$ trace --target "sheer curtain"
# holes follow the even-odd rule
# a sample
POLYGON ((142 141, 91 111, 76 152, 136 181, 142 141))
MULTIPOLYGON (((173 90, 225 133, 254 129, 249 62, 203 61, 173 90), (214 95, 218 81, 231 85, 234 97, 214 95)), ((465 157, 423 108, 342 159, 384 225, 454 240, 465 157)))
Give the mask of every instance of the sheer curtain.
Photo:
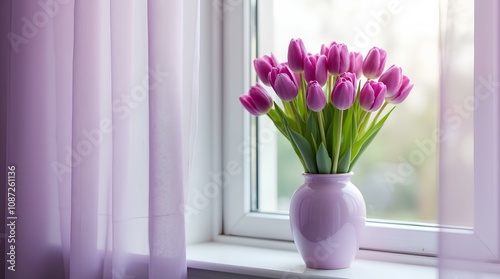
POLYGON ((500 17, 500 3, 496 0, 440 0, 441 16, 441 112, 439 152, 440 161, 439 178, 439 220, 442 227, 439 237, 439 279, 454 279, 499 278, 500 270, 499 259, 500 228, 498 219, 500 195, 498 180, 499 161, 494 157, 498 155, 499 91, 499 73, 500 17), (462 195, 457 188, 465 183, 473 183, 475 189, 473 194, 474 204, 474 227, 467 233, 458 230, 453 225, 458 216, 450 204, 460 202, 457 198, 462 195), (461 114, 458 122, 454 120, 450 121, 450 112, 462 106, 468 114, 461 114), (470 86, 461 86, 459 81, 462 76, 469 80, 472 74, 474 81, 470 86), (474 59, 474 69, 464 69, 464 61, 474 59), (473 48, 468 48, 467 42, 471 37, 474 42, 473 48), (472 35, 462 27, 472 27, 474 31, 472 35))
POLYGON ((0 116, 6 129, 6 159, 6 164, 16 167, 16 216, 15 272, 6 271, 6 278, 186 278, 185 237, 183 205, 196 129, 199 38, 199 0, 40 0, 1 1, 2 27, 8 41, 1 44, 1 73, 2 98, 6 112, 0 116))

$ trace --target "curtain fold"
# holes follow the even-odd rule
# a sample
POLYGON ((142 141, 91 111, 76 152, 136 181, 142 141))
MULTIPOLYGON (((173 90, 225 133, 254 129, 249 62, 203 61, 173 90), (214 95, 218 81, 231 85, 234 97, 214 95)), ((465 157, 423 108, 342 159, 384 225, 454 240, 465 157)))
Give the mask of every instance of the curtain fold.
POLYGON ((184 159, 182 155, 183 146, 182 133, 182 104, 183 80, 183 27, 177 22, 183 22, 183 3, 179 1, 170 1, 152 0, 148 2, 149 66, 156 74, 150 76, 149 82, 150 88, 149 112, 150 144, 149 175, 150 183, 149 206, 149 214, 150 276, 156 276, 160 274, 166 274, 171 278, 183 278, 187 276, 186 268, 177 268, 186 266, 185 251, 184 216, 180 205, 184 202, 183 188, 184 182, 183 175, 184 159), (169 26, 171 32, 168 37, 164 35, 164 26, 169 26), (170 113, 165 113, 166 108, 170 113))
POLYGON ((6 126, 6 165, 16 165, 17 182, 16 205, 16 272, 5 271, 6 278, 187 278, 184 218, 184 201, 196 129, 199 56, 199 0, 107 0, 65 0, 43 1, 18 0, 2 3, 8 10, 9 20, 2 20, 2 30, 8 30, 8 42, 0 49, 8 64, 0 68, 7 113, 2 119, 6 126))

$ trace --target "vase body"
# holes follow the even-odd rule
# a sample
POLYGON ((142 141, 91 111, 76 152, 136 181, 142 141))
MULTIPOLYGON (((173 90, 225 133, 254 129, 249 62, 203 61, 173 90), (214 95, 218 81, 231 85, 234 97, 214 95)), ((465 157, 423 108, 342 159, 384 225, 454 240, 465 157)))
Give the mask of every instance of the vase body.
POLYGON ((366 223, 366 208, 362 194, 351 182, 352 173, 345 174, 304 174, 305 182, 294 192, 290 206, 290 219, 292 234, 298 250, 308 267, 319 269, 337 269, 349 267, 359 249, 359 243, 366 223))

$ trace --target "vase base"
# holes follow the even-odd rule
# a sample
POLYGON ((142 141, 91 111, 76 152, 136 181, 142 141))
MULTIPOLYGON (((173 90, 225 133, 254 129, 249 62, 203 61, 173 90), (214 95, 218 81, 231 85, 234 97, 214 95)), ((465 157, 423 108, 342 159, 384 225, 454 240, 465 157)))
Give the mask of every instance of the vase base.
POLYGON ((350 267, 350 265, 346 266, 340 266, 336 267, 338 266, 332 267, 326 267, 310 266, 306 265, 307 268, 315 269, 320 270, 334 270, 345 269, 350 267))
POLYGON ((349 268, 351 265, 351 263, 318 263, 317 261, 311 260, 313 261, 306 261, 306 267, 308 268, 320 270, 336 270, 349 268))

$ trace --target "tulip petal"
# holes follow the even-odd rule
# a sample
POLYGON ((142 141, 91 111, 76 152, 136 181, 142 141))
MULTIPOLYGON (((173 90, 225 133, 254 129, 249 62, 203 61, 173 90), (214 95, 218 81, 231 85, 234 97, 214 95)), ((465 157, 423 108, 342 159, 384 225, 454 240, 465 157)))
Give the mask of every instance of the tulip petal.
POLYGON ((258 111, 253 101, 249 95, 241 95, 239 98, 240 101, 247 111, 253 115, 257 116, 261 115, 258 111))
POLYGON ((327 57, 324 55, 320 55, 316 63, 315 76, 317 82, 322 86, 326 84, 328 77, 327 61, 327 57))
POLYGON ((278 74, 277 76, 273 87, 278 97, 284 101, 292 101, 298 94, 298 88, 296 84, 290 79, 290 77, 285 74, 278 74))
POLYGON ((304 69, 304 64, 303 66, 304 59, 307 53, 306 52, 305 47, 301 39, 292 39, 290 42, 288 50, 288 61, 289 67, 295 72, 301 73, 304 69))
POLYGON ((325 107, 326 103, 326 97, 321 87, 317 81, 313 81, 309 83, 307 92, 306 101, 307 106, 312 110, 317 112, 322 110, 325 107))
POLYGON ((359 102, 362 109, 366 111, 371 111, 371 109, 375 100, 375 94, 373 89, 367 82, 360 92, 360 97, 359 102))
POLYGON ((379 81, 380 82, 384 83, 386 85, 387 89, 386 97, 389 98, 393 97, 398 91, 401 86, 402 82, 402 70, 401 68, 394 65, 392 65, 389 69, 380 76, 379 81))

